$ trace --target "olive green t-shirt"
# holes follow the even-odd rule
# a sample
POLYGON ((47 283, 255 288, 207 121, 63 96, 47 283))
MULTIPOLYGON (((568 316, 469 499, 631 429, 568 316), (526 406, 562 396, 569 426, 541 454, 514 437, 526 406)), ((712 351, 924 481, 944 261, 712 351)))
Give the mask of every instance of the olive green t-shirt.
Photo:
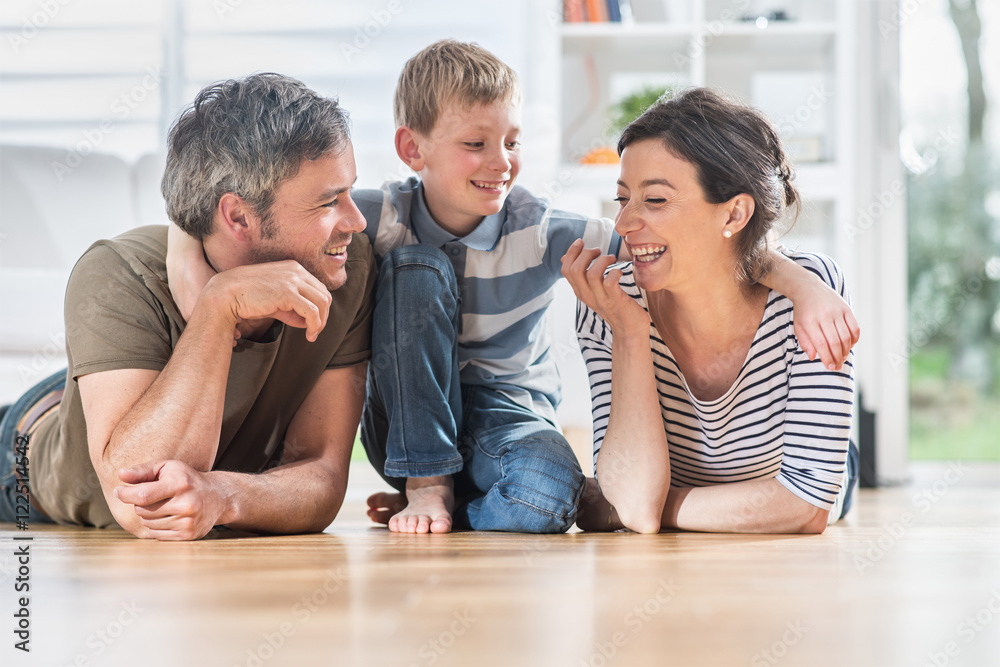
MULTIPOLYGON (((163 370, 186 327, 169 292, 165 263, 167 226, 146 226, 94 244, 78 261, 68 283, 65 306, 66 342, 69 367, 66 390, 58 412, 53 412, 38 426, 30 445, 32 494, 42 509, 56 522, 101 527, 118 526, 105 499, 89 456, 86 425, 77 380, 82 375, 120 369, 163 370)), ((307 341, 304 330, 275 323, 261 342, 240 341, 232 353, 219 446, 213 470, 258 473, 277 463, 281 455, 285 431, 299 407, 325 369, 350 366, 369 359, 374 262, 368 237, 355 233, 350 246, 346 283, 334 292, 327 325, 313 344, 307 341)))

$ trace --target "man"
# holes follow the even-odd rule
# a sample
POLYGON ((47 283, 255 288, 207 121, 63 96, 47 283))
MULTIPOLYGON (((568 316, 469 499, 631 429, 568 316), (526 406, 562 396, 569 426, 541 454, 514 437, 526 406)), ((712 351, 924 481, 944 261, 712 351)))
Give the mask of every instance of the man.
POLYGON ((31 520, 105 527, 117 524, 138 537, 168 540, 199 539, 217 525, 276 534, 321 531, 334 519, 344 498, 351 449, 360 418, 370 340, 373 261, 363 218, 349 196, 356 172, 345 110, 291 78, 261 74, 204 88, 171 128, 162 188, 171 220, 203 242, 206 260, 219 273, 207 284, 186 324, 176 308, 166 281, 166 226, 143 227, 92 246, 76 264, 67 289, 66 310, 68 370, 64 378, 49 378, 8 410, 0 423, 1 521, 14 521, 30 482, 31 520))

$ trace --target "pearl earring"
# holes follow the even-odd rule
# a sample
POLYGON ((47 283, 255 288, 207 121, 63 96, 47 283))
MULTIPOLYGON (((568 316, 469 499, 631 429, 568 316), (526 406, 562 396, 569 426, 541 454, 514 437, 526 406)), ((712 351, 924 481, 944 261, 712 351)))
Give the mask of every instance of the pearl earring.
POLYGON ((728 230, 724 230, 723 235, 724 237, 728 239, 728 238, 732 237, 732 231, 727 229, 728 230))

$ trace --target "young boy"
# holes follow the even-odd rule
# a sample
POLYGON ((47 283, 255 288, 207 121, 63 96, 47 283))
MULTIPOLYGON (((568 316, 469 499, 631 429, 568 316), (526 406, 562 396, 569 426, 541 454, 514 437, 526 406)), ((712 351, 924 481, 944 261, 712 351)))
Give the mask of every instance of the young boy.
MULTIPOLYGON (((514 71, 478 45, 446 40, 428 46, 405 64, 395 93, 396 153, 419 177, 387 183, 379 190, 353 190, 351 195, 364 216, 380 269, 376 286, 372 351, 361 437, 371 462, 387 482, 405 495, 379 493, 368 499, 370 517, 397 532, 449 532, 454 525, 476 529, 544 533, 564 532, 574 523, 585 479, 574 453, 556 425, 555 409, 560 399, 559 376, 552 357, 546 315, 561 269, 560 259, 577 238, 605 253, 618 254, 622 243, 611 222, 557 211, 514 184, 520 169, 520 87, 514 71)), ((791 262, 783 262, 768 278, 769 285, 805 301, 806 290, 820 322, 847 308, 831 290, 816 299, 818 281, 791 262)), ((201 258, 198 248, 185 241, 185 268, 201 258)))

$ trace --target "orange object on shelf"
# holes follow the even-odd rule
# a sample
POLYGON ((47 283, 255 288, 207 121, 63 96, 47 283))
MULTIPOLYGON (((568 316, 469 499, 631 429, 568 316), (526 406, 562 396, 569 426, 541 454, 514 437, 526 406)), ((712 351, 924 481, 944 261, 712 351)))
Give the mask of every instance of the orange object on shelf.
POLYGON ((579 159, 581 164, 618 164, 620 159, 617 153, 613 148, 605 146, 600 148, 594 149, 590 151, 579 159))

